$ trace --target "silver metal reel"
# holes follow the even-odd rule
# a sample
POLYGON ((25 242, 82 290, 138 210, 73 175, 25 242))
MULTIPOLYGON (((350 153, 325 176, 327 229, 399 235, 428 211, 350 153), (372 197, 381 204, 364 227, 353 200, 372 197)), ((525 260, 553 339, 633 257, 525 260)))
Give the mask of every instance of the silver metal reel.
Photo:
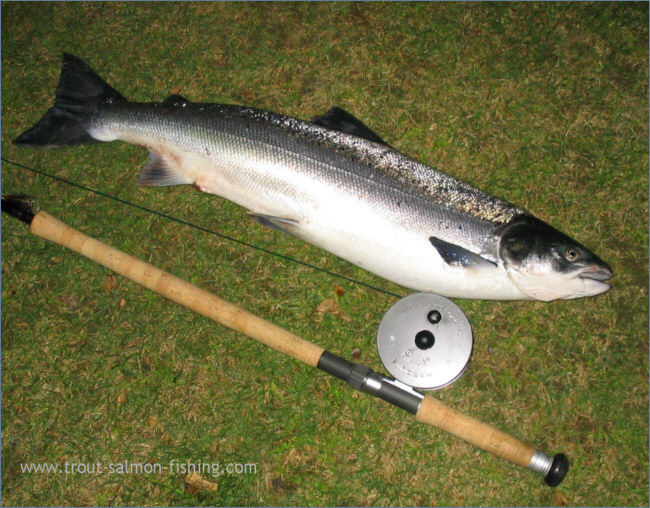
POLYGON ((441 296, 429 293, 415 293, 399 300, 387 311, 379 325, 377 341, 378 352, 382 362, 390 374, 399 381, 417 389, 432 390, 448 385, 459 377, 465 369, 471 356, 473 345, 473 337, 470 323, 461 309, 451 301, 441 296))

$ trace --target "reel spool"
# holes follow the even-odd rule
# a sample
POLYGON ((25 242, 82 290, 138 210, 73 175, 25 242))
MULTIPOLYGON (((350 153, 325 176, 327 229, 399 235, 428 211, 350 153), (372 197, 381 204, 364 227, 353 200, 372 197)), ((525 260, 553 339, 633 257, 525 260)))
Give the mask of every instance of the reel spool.
POLYGON ((444 297, 429 293, 415 293, 399 300, 386 312, 379 325, 377 340, 378 353, 385 368, 396 380, 417 389, 432 390, 443 387, 453 382, 464 372, 472 353, 473 341, 471 326, 465 314, 456 304, 444 297))

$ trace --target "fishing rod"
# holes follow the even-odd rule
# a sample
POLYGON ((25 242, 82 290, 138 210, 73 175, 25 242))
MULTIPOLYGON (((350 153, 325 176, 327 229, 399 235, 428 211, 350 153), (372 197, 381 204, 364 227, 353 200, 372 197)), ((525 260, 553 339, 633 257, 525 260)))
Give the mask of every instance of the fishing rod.
POLYGON ((61 245, 90 259, 146 288, 214 321, 346 382, 354 389, 370 394, 415 415, 416 421, 430 425, 454 435, 494 455, 543 475, 546 484, 553 487, 560 484, 568 472, 569 460, 560 452, 552 457, 493 427, 446 406, 438 400, 363 365, 351 362, 274 324, 190 283, 76 230, 44 211, 36 211, 30 198, 25 195, 2 196, 2 211, 28 224, 32 234, 61 245))

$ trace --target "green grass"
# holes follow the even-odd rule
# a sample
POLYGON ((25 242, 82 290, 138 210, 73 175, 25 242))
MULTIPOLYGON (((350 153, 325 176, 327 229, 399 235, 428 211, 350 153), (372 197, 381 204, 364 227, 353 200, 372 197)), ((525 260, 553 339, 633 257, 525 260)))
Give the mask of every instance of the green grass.
MULTIPOLYGON (((648 505, 648 8, 646 3, 459 4, 345 3, 7 3, 2 3, 2 156, 404 295, 402 289, 288 236, 262 229, 234 204, 187 188, 138 188, 136 174, 147 158, 143 149, 122 143, 44 151, 21 150, 9 142, 52 105, 62 51, 78 54, 129 99, 159 101, 174 90, 193 100, 246 104, 308 119, 335 104, 350 110, 400 150, 526 208, 596 250, 617 272, 613 290, 596 298, 548 303, 460 301, 474 327, 475 349, 469 369, 457 383, 436 393, 445 402, 549 452, 565 451, 573 461, 572 471, 558 491, 544 486, 536 475, 493 457, 453 437, 416 423, 407 415, 183 309, 123 279, 111 288, 104 268, 33 236, 18 222, 2 217, 2 505, 648 505), (23 474, 21 462, 167 462, 174 460, 257 463, 257 474, 217 478, 218 491, 187 488, 181 474, 87 475, 23 474)), ((374 343, 375 329, 394 298, 182 226, 4 163, 2 169, 2 193, 31 193, 43 208, 77 228, 197 284, 347 358, 359 347, 361 362, 381 370, 374 343), (340 285, 346 293, 338 299, 350 322, 333 315, 318 316, 314 309, 340 285)))

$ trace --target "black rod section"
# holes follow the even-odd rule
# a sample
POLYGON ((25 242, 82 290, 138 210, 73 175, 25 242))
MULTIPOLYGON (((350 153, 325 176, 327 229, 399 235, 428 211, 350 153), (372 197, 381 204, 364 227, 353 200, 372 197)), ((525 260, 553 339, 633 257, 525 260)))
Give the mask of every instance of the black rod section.
POLYGON ((34 206, 33 201, 30 196, 23 194, 13 194, 15 195, 2 196, 1 201, 1 210, 6 213, 16 218, 29 225, 30 225, 35 214, 33 210, 34 206))
POLYGON ((369 393, 379 398, 411 413, 416 414, 424 395, 410 388, 396 384, 394 380, 376 372, 366 366, 349 361, 325 350, 320 358, 316 367, 346 382, 352 387, 357 390, 369 393))

